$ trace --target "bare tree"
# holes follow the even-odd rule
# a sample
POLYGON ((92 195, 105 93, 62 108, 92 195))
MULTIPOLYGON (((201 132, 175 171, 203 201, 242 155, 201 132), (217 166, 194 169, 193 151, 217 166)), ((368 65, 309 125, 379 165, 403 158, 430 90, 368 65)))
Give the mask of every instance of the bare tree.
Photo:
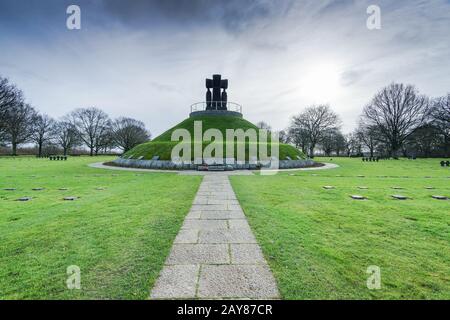
POLYGON ((288 133, 290 141, 298 148, 300 148, 305 155, 308 153, 308 143, 309 143, 307 131, 303 129, 295 126, 292 124, 289 128, 288 133))
POLYGON ((52 134, 54 138, 54 142, 63 149, 64 156, 66 156, 70 151, 72 147, 76 146, 79 142, 76 129, 72 123, 66 119, 62 120, 54 123, 52 130, 52 134))
POLYGON ((434 100, 431 108, 430 115, 432 125, 438 129, 438 134, 442 135, 442 148, 446 157, 450 156, 450 93, 445 97, 441 97, 434 100))
POLYGON ((113 140, 116 146, 120 148, 125 152, 131 149, 137 145, 145 142, 149 140, 152 135, 147 131, 143 122, 130 118, 122 117, 117 119, 113 123, 112 127, 113 135, 113 140))
POLYGON ((70 115, 71 122, 76 129, 79 138, 86 146, 90 151, 90 156, 94 156, 94 151, 98 151, 102 143, 102 140, 106 131, 108 130, 111 125, 109 118, 107 114, 101 110, 97 108, 86 108, 82 109, 78 109, 72 112, 70 115))
POLYGON ((7 118, 8 112, 7 114, 8 109, 22 102, 23 102, 23 97, 22 92, 18 89, 12 84, 11 84, 7 78, 0 77, 0 141, 6 139, 6 128, 7 118))
POLYGON ((36 112, 33 107, 29 105, 22 102, 18 102, 7 108, 5 115, 4 131, 6 138, 10 143, 12 147, 12 155, 15 156, 17 155, 17 145, 28 142, 31 140, 33 133, 33 124, 36 119, 36 112))
POLYGON ((51 140, 53 131, 52 131, 54 124, 54 120, 47 115, 36 115, 35 119, 32 125, 33 126, 32 131, 33 131, 32 136, 32 140, 37 144, 38 148, 38 156, 41 157, 42 155, 42 148, 45 143, 51 140))
POLYGON ((413 86, 393 83, 380 91, 364 109, 363 116, 365 122, 370 126, 376 126, 389 144, 389 152, 391 156, 397 157, 398 153, 406 139, 420 126, 425 122, 428 110, 429 100, 426 96, 420 94, 413 86))
POLYGON ((320 141, 327 130, 334 130, 339 129, 341 122, 337 114, 332 111, 328 105, 315 105, 307 108, 305 111, 298 115, 293 117, 292 123, 291 127, 295 130, 302 132, 307 136, 309 147, 309 156, 314 158, 314 150, 316 146, 320 141))
POLYGON ((345 136, 345 151, 348 158, 352 155, 356 155, 361 154, 361 144, 358 137, 355 133, 350 133, 346 135, 345 136))
POLYGON ((335 137, 335 144, 334 146, 336 154, 338 157, 340 156, 341 152, 345 152, 346 143, 345 136, 339 131, 338 131, 335 137))
POLYGON ((290 137, 288 133, 284 130, 280 130, 279 132, 278 130, 279 142, 282 143, 287 144, 291 142, 290 137))
POLYGON ((380 143, 380 135, 381 137, 380 131, 377 126, 369 126, 365 124, 361 121, 355 133, 360 142, 368 149, 370 153, 370 157, 374 157, 374 153, 380 143))
POLYGON ((320 142, 320 144, 326 156, 330 156, 334 150, 338 156, 340 152, 344 147, 342 146, 343 142, 339 140, 344 138, 342 134, 339 130, 335 129, 331 129, 325 131, 320 142), (338 144, 341 143, 341 145, 338 144))

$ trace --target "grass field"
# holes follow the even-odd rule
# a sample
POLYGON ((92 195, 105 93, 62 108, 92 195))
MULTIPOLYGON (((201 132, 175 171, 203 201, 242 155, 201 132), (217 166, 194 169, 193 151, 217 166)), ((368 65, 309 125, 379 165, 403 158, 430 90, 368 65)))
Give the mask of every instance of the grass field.
MULTIPOLYGON (((276 278, 283 299, 450 299, 450 201, 433 200, 430 195, 450 196, 450 168, 440 168, 438 160, 391 160, 365 164, 359 159, 318 159, 339 164, 341 168, 319 171, 291 171, 272 176, 234 176, 230 178, 237 195, 276 278), (366 285, 367 267, 372 265, 381 267, 381 290, 369 290, 366 285), (403 201, 391 199, 391 194, 402 194, 412 199, 403 201), (369 200, 359 201, 350 199, 351 194, 365 195, 369 200), (332 190, 322 189, 325 185, 335 186, 332 190)), ((88 168, 87 164, 96 161, 107 161, 113 158, 70 158, 67 162, 26 157, 0 159, 0 299, 146 299, 201 182, 201 177, 151 173, 139 173, 88 168), (68 290, 66 286, 66 268, 75 264, 81 268, 81 290, 68 290), (32 197, 32 201, 20 202, 14 200, 26 196, 32 197), (74 201, 63 201, 64 196, 80 197, 74 201), (32 188, 46 188, 39 192, 32 188), (9 192, 4 188, 17 188, 9 192)))
POLYGON ((392 160, 364 163, 359 159, 320 159, 339 164, 341 168, 319 171, 300 171, 285 173, 274 176, 233 176, 230 180, 276 278, 283 298, 291 299, 450 299, 450 201, 433 200, 430 195, 450 196, 450 168, 440 168, 438 160, 392 160), (365 272, 370 265, 380 266, 381 270, 381 290, 369 290, 365 284, 369 275, 365 272), (352 200, 349 195, 365 195, 369 200, 360 201, 352 200), (395 200, 390 197, 394 194, 409 196, 410 200, 395 200), (322 189, 325 185, 335 186, 332 190, 322 189), (362 191, 358 186, 369 188, 362 191), (428 186, 436 188, 427 191, 428 186), (391 187, 405 188, 395 190, 391 187))
POLYGON ((0 157, 0 299, 145 299, 161 269, 174 239, 189 209, 202 177, 182 176, 172 174, 136 173, 88 168, 86 164, 97 161, 106 161, 113 158, 71 158, 67 161, 50 161, 46 159, 21 157, 14 159, 0 157), (66 268, 72 264, 81 268, 81 290, 68 290, 66 286, 66 268), (26 196, 34 197, 30 202, 19 202, 14 200, 26 196), (65 196, 80 197, 75 201, 62 201, 65 196), (5 191, 4 188, 16 188, 16 191, 5 191), (46 188, 41 191, 32 191, 33 188, 46 188), (67 191, 59 190, 66 187, 67 191))

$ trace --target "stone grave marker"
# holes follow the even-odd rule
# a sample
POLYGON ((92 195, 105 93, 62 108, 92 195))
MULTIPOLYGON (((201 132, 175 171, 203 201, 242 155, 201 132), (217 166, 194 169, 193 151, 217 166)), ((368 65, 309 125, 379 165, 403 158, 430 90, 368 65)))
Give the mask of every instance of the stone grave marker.
POLYGON ((367 198, 363 196, 359 195, 351 195, 350 197, 355 200, 366 200, 367 198))
POLYGON ((28 201, 32 199, 31 197, 22 197, 18 199, 15 201, 19 201, 23 202, 28 201))
POLYGON ((448 200, 448 197, 444 196, 437 195, 433 195, 432 198, 438 200, 448 200))
POLYGON ((391 195, 394 199, 401 200, 405 200, 409 199, 408 197, 401 195, 391 195))

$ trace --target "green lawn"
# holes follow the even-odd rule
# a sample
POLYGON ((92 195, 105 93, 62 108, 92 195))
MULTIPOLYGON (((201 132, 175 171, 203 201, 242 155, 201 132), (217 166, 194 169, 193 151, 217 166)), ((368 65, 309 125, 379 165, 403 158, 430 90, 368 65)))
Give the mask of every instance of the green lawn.
POLYGON ((450 201, 433 200, 430 195, 450 196, 450 168, 440 168, 438 160, 388 160, 377 163, 364 163, 359 159, 318 159, 339 164, 340 168, 330 170, 286 172, 275 176, 232 176, 230 180, 276 278, 283 298, 292 299, 450 299, 450 201), (381 290, 369 290, 365 284, 369 275, 365 272, 370 264, 381 267, 381 290), (391 199, 392 194, 408 195, 412 200, 403 201, 391 199), (359 201, 350 199, 351 193, 367 196, 369 200, 359 201), (336 186, 334 190, 323 190, 324 185, 336 186), (368 190, 359 190, 357 186, 366 186, 368 190), (436 190, 426 190, 426 186, 433 186, 436 190), (393 190, 392 187, 403 187, 403 190, 393 190))
POLYGON ((173 174, 137 173, 88 168, 86 164, 97 161, 107 161, 113 158, 101 158, 75 157, 65 161, 50 161, 46 159, 20 157, 15 159, 9 158, 0 158, 0 299, 144 299, 148 297, 149 291, 160 271, 182 222, 190 207, 202 177, 180 176, 173 174), (72 264, 81 268, 81 290, 69 290, 66 286, 66 268, 72 264), (14 200, 26 196, 34 197, 30 202, 19 202, 14 200), (65 196, 80 197, 75 201, 62 201, 65 196), (17 191, 5 191, 4 188, 17 188, 17 191), (31 191, 42 186, 44 191, 31 191), (68 187, 67 191, 57 190, 68 187))

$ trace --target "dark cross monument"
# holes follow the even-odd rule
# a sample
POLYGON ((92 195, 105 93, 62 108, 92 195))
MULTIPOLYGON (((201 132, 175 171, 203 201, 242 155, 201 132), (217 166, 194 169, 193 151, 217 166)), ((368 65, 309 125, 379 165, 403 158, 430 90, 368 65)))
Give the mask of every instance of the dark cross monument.
POLYGON ((227 95, 226 90, 228 87, 228 79, 221 79, 221 75, 215 74, 212 79, 206 79, 206 88, 208 89, 206 95, 206 110, 227 110, 227 95), (210 89, 212 89, 212 94, 210 90, 210 89))

